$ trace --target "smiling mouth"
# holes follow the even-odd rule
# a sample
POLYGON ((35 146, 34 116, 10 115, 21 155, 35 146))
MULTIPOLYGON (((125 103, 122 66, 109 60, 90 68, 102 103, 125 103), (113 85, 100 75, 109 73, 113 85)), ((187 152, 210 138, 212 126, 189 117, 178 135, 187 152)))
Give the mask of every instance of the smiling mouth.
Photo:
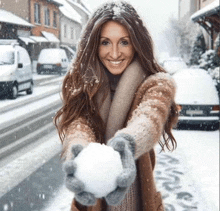
POLYGON ((123 60, 117 61, 110 61, 109 59, 109 62, 115 65, 119 65, 118 64, 122 63, 123 60))

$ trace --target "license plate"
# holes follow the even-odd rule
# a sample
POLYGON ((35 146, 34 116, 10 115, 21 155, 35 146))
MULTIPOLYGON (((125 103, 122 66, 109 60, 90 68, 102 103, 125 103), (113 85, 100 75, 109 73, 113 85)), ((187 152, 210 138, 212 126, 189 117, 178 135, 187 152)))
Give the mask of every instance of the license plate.
POLYGON ((187 109, 186 114, 191 115, 202 115, 203 114, 203 110, 188 110, 187 109))
POLYGON ((51 69, 52 69, 52 65, 44 65, 44 68, 51 69))

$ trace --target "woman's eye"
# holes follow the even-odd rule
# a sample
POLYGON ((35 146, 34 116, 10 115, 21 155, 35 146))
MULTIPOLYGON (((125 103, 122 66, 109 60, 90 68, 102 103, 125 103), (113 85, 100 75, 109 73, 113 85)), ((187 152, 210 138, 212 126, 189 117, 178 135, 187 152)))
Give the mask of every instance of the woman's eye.
POLYGON ((102 40, 101 45, 108 45, 110 43, 107 41, 103 41, 102 40))
POLYGON ((128 45, 130 43, 128 41, 124 40, 120 42, 122 43, 120 44, 124 45, 128 45))

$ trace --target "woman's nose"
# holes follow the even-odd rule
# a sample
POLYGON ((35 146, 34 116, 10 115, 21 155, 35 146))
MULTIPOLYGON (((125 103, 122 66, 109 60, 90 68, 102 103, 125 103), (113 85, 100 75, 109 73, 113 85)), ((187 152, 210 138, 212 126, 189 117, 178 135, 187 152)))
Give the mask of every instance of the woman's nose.
POLYGON ((117 45, 113 45, 110 51, 110 57, 111 55, 112 59, 116 59, 120 57, 121 53, 120 50, 117 45))

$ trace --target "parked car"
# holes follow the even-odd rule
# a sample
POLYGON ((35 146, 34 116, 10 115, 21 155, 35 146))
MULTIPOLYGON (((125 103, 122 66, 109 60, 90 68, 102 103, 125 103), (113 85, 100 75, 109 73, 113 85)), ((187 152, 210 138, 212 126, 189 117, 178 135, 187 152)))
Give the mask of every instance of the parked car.
POLYGON ((171 58, 164 60, 162 65, 167 72, 172 75, 173 74, 179 70, 187 68, 187 65, 186 64, 181 58, 177 57, 171 57, 171 58))
POLYGON ((39 55, 39 57, 37 63, 37 72, 38 74, 45 73, 57 73, 61 75, 67 72, 69 61, 66 54, 65 50, 57 48, 49 48, 47 49, 42 49, 39 55))
POLYGON ((3 95, 9 97, 7 98, 15 99, 17 98, 18 92, 24 91, 28 94, 32 94, 33 90, 33 84, 32 67, 30 58, 28 52, 22 47, 15 43, 11 43, 13 44, 0 44, 0 93, 1 97, 3 95))
POLYGON ((64 50, 65 50, 67 56, 70 62, 74 57, 75 57, 76 53, 73 49, 66 45, 60 45, 60 48, 64 50))
POLYGON ((196 126, 204 126, 211 129, 219 129, 219 112, 220 110, 218 93, 214 84, 214 82, 209 74, 205 70, 201 69, 184 69, 175 73, 173 76, 177 86, 176 98, 175 99, 178 107, 179 113, 179 125, 183 123, 196 126))

